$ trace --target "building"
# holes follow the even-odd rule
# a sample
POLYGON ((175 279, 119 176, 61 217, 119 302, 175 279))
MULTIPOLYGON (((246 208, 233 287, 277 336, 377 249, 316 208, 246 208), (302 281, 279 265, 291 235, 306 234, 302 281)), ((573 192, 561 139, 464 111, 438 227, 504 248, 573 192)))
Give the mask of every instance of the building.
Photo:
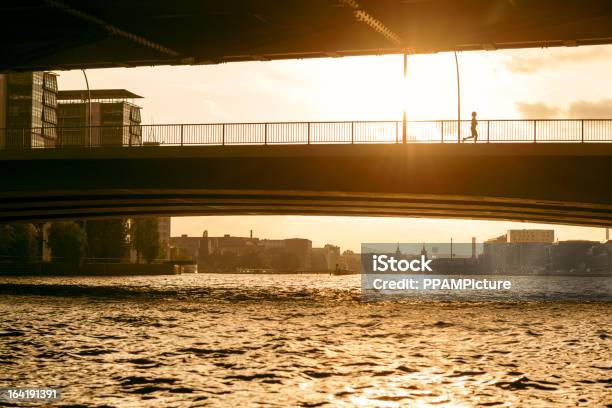
POLYGON ((593 272, 607 274, 609 258, 608 246, 595 241, 579 240, 569 240, 555 243, 548 248, 548 258, 547 269, 549 273, 560 274, 589 274, 593 272))
POLYGON ((341 267, 350 271, 355 272, 361 272, 362 268, 361 267, 361 254, 352 252, 351 250, 346 250, 342 253, 341 260, 341 267))
POLYGON ((342 261, 340 251, 340 247, 328 244, 327 244, 322 248, 312 248, 311 269, 314 271, 333 271, 342 266, 342 261))
POLYGON ((124 89, 98 89, 94 90, 67 90, 58 92, 58 143, 62 146, 123 146, 141 144, 142 140, 141 117, 141 107, 135 104, 134 100, 142 97, 124 89))
MULTIPOLYGON (((230 272, 243 269, 273 270, 277 272, 297 272, 311 270, 312 242, 307 239, 300 238, 278 239, 260 239, 253 236, 252 230, 249 237, 239 237, 226 234, 219 237, 208 237, 208 231, 204 231, 203 236, 199 240, 199 245, 197 249, 198 270, 213 272, 230 272)), ((195 245, 189 236, 172 238, 172 244, 182 247, 189 247, 190 254, 196 252, 195 245)))
POLYGON ((208 237, 208 231, 205 230, 201 239, 198 252, 198 271, 219 272, 234 272, 241 263, 241 258, 260 253, 262 248, 259 244, 259 239, 253 237, 251 232, 250 237, 238 237, 227 234, 220 237, 208 237))
POLYGON ((485 241, 483 248, 483 252, 480 262, 480 272, 485 273, 516 274, 536 274, 545 270, 548 262, 548 249, 554 240, 554 230, 524 230, 508 230, 506 234, 485 241))
POLYGON ((185 234, 178 237, 170 237, 170 241, 169 241, 171 252, 174 250, 178 253, 181 253, 187 256, 192 260, 197 261, 199 256, 199 251, 201 239, 200 237, 190 237, 185 234))
POLYGON ((508 243, 554 243, 554 230, 521 229, 523 230, 508 230, 506 235, 508 243))
POLYGON ((171 217, 158 217, 158 227, 160 246, 160 258, 165 259, 169 259, 170 255, 170 246, 171 224, 171 217))
POLYGON ((287 253, 291 254, 297 258, 298 263, 297 270, 302 271, 311 270, 311 265, 312 243, 310 240, 301 238, 292 238, 288 239, 284 239, 284 249, 287 253))
POLYGON ((240 256, 259 248, 259 243, 257 238, 232 236, 228 233, 220 237, 208 237, 208 254, 231 254, 240 256))
POLYGON ((57 124, 57 75, 49 72, 34 72, 16 73, 0 75, 0 130, 0 148, 25 148, 48 147, 56 146, 57 140, 56 128, 57 124))

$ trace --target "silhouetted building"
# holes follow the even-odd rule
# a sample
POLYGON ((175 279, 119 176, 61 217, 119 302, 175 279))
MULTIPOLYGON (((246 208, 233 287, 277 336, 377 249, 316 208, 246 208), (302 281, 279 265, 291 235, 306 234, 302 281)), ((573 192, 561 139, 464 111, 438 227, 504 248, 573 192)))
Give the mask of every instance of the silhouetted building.
POLYGON ((340 247, 328 244, 327 244, 322 248, 312 248, 311 269, 314 271, 333 271, 337 269, 337 267, 341 266, 341 262, 340 247))
POLYGON ((506 235, 508 243, 554 243, 554 230, 523 229, 521 230, 508 230, 506 235))
POLYGON ((142 97, 124 89, 99 89, 90 91, 84 90, 67 90, 58 92, 58 107, 59 145, 64 146, 123 146, 140 144, 142 140, 141 117, 141 107, 133 103, 134 99, 142 97))
POLYGON ((298 265, 297 269, 301 271, 309 270, 311 267, 311 263, 312 243, 310 240, 301 238, 292 238, 283 240, 285 245, 284 248, 288 253, 292 254, 296 257, 298 261, 298 265))
POLYGON ((176 249, 180 253, 187 255, 192 260, 196 261, 198 260, 200 244, 202 238, 198 237, 190 237, 185 234, 178 237, 170 237, 170 247, 176 249))
POLYGON ((508 230, 507 234, 485 241, 483 248, 483 252, 480 262, 480 268, 482 273, 521 274, 536 274, 541 272, 546 268, 548 255, 547 250, 554 240, 554 230, 529 230, 508 230))
POLYGON ((602 244, 596 241, 578 240, 559 241, 548 248, 548 262, 547 269, 550 273, 563 274, 590 274, 605 275, 610 273, 610 246, 607 244, 602 244))
POLYGON ((49 72, 34 72, 16 73, 0 75, 0 141, 0 148, 19 148, 52 147, 56 145, 57 137, 56 131, 57 119, 57 75, 49 72))
POLYGON ((258 247, 258 238, 231 236, 230 234, 226 234, 221 237, 208 237, 209 247, 209 252, 222 254, 227 253, 231 253, 235 255, 242 255, 248 252, 251 252, 258 247))
POLYGON ((247 237, 237 237, 226 234, 221 237, 209 237, 207 231, 204 231, 203 236, 200 241, 198 257, 198 271, 205 272, 235 272, 237 268, 245 263, 254 263, 253 258, 247 261, 246 258, 251 255, 256 256, 260 251, 257 238, 247 237))
MULTIPOLYGON (((279 239, 261 239, 253 237, 252 230, 249 237, 238 237, 227 234, 219 237, 208 237, 208 231, 204 231, 202 238, 200 238, 197 252, 198 270, 204 272, 232 272, 238 270, 266 270, 278 272, 294 272, 311 270, 312 243, 310 240, 301 238, 279 239)), ((172 244, 196 247, 189 241, 189 237, 177 237, 173 239, 172 244)))
POLYGON ((171 217, 158 217, 158 228, 160 247, 160 258, 165 259, 169 259, 170 255, 170 246, 171 224, 171 217))
POLYGON ((356 273, 361 271, 361 254, 357 254, 350 250, 345 250, 341 256, 341 268, 351 271, 356 272, 356 273))

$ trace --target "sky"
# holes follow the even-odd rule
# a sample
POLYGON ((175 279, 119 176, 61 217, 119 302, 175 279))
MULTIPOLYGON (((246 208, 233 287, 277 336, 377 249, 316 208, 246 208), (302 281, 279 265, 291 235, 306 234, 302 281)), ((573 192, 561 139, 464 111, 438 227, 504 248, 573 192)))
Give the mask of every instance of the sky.
MULTIPOLYGON (((87 70, 91 89, 125 88, 144 97, 136 101, 142 108, 143 124, 346 120, 399 120, 404 106, 410 120, 456 119, 457 109, 456 71, 452 52, 426 55, 409 55, 408 60, 408 78, 403 82, 402 55, 234 63, 209 66, 170 66, 87 70)), ((462 118, 468 118, 471 111, 477 111, 480 119, 612 118, 612 84, 609 73, 612 66, 612 45, 561 48, 471 52, 459 53, 461 84, 462 118)), ((510 228, 552 228, 547 225, 491 221, 348 217, 261 216, 173 217, 172 235, 200 236, 205 228, 211 236, 226 234, 247 236, 252 228, 259 238, 305 237, 312 240, 315 247, 330 243, 356 251, 362 242, 445 242, 452 237, 458 242, 469 242, 474 235, 480 241, 500 235, 510 228)), ((603 229, 554 226, 559 240, 577 238, 601 240, 606 236, 603 229)), ((58 79, 60 89, 85 89, 82 71, 62 71, 58 79)))

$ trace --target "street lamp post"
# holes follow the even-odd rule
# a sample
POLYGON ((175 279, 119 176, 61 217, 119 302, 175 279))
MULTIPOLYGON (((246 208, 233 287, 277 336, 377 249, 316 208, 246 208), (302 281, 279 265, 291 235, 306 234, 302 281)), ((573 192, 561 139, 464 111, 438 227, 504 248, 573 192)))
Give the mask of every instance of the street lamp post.
MULTIPOLYGON (((405 144, 407 143, 407 125, 406 108, 406 104, 404 100, 402 123, 402 143, 405 144)), ((403 53, 403 81, 404 89, 403 88, 404 92, 406 88, 407 72, 407 53, 403 53)))
POLYGON ((457 53, 455 50, 454 54, 456 69, 457 91, 457 123, 458 129, 457 133, 458 137, 458 143, 461 143, 461 117, 460 110, 461 112, 460 84, 460 80, 459 67, 457 53))
POLYGON ((88 79, 86 73, 85 69, 81 69, 84 76, 86 84, 87 90, 87 97, 88 101, 87 106, 87 119, 86 123, 87 129, 87 143, 88 147, 91 147, 91 96, 88 79))

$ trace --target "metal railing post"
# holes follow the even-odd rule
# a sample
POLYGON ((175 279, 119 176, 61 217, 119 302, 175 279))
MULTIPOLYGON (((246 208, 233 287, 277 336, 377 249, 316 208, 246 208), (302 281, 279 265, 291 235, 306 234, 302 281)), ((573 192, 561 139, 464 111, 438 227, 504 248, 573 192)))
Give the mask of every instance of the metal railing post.
POLYGON ((536 143, 537 143, 537 122, 535 119, 533 122, 533 142, 536 143))
POLYGON ((180 145, 183 146, 184 144, 184 126, 182 123, 180 126, 180 145))
POLYGON ((354 144, 354 122, 351 122, 351 144, 354 144))
POLYGON ((490 141, 490 120, 487 120, 487 143, 491 142, 490 141))
POLYGON ((312 123, 308 122, 307 131, 307 144, 311 144, 311 131, 310 126, 311 128, 311 124, 312 123))
POLYGON ((440 121, 441 133, 441 143, 444 144, 444 121, 442 121, 444 120, 440 121))
POLYGON ((222 127, 222 145, 225 145, 225 124, 223 124, 222 127))
POLYGON ((584 143, 584 119, 582 119, 581 122, 581 143, 584 143))
POLYGON ((264 125, 264 145, 267 145, 267 129, 268 125, 266 122, 264 125))

